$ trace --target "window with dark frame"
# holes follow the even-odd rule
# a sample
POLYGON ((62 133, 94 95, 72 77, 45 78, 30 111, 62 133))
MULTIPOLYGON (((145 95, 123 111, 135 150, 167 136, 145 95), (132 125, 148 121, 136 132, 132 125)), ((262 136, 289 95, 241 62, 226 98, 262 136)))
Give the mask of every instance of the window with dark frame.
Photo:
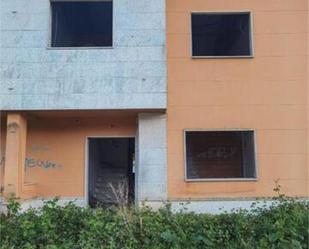
POLYGON ((51 29, 51 47, 111 47, 113 36, 112 32, 113 28, 113 6, 112 1, 51 1, 52 20, 51 29))
POLYGON ((193 13, 191 17, 192 33, 192 56, 216 57, 243 56, 252 56, 251 20, 249 12, 244 12, 242 13, 193 13))
POLYGON ((186 175, 187 180, 210 179, 256 178, 255 152, 254 137, 254 131, 185 131, 186 163, 186 175))

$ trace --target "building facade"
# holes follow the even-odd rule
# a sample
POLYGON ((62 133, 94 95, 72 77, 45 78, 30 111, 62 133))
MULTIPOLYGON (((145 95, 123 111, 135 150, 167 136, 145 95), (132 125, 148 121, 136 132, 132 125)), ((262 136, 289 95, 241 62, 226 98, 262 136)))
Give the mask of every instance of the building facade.
POLYGON ((257 197, 271 197, 277 180, 282 187, 283 194, 308 198, 308 118, 308 4, 306 0, 287 1, 248 1, 152 0, 69 1, 61 0, 1 0, 1 77, 0 98, 1 120, 1 183, 4 197, 14 194, 29 203, 58 196, 63 200, 74 200, 83 205, 114 204, 116 195, 123 195, 126 202, 146 202, 154 207, 170 200, 176 209, 190 199, 189 209, 200 211, 212 211, 221 205, 227 207, 244 207, 257 197))

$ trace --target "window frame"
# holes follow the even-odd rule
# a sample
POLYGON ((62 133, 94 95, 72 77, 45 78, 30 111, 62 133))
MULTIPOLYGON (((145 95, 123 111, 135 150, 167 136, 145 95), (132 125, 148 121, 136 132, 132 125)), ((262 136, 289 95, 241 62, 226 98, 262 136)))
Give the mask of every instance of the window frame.
POLYGON ((52 50, 83 50, 102 49, 113 49, 114 47, 114 40, 115 28, 114 9, 114 0, 49 0, 49 13, 48 32, 47 49, 52 50), (101 46, 83 47, 53 47, 52 44, 52 3, 54 3, 55 2, 112 2, 112 45, 110 46, 101 46))
POLYGON ((247 10, 231 11, 228 10, 224 11, 217 11, 213 10, 215 11, 194 11, 190 12, 190 33, 191 39, 190 37, 191 54, 191 58, 194 59, 229 59, 238 58, 243 59, 248 58, 246 59, 254 58, 255 56, 254 45, 253 18, 253 14, 251 10, 247 10), (250 42, 249 46, 250 50, 250 55, 241 55, 221 56, 197 56, 193 55, 193 41, 192 24, 193 26, 192 20, 192 16, 195 15, 202 15, 205 14, 249 14, 249 19, 250 23, 249 28, 250 26, 249 38, 249 42, 250 42))
POLYGON ((183 132, 183 139, 184 147, 183 145, 184 165, 184 178, 185 182, 255 182, 259 180, 258 171, 257 147, 257 141, 256 130, 254 129, 184 129, 183 132), (202 178, 194 179, 188 178, 187 173, 187 159, 186 150, 187 152, 186 136, 187 132, 234 132, 232 131, 244 132, 248 131, 253 132, 253 136, 254 142, 253 140, 254 148, 254 162, 255 177, 234 178, 202 178))

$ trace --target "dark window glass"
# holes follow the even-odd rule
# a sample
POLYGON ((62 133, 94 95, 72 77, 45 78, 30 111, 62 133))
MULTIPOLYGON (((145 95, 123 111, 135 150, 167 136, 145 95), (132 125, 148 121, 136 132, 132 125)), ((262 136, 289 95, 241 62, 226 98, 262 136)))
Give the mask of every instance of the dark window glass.
POLYGON ((108 46, 112 46, 112 1, 104 1, 102 2, 52 2, 52 38, 51 47, 85 47, 108 46))
POLYGON ((223 13, 210 13, 204 14, 197 13, 192 15, 192 32, 193 52, 193 56, 247 56, 251 55, 250 22, 250 13, 223 13))
POLYGON ((191 131, 186 133, 186 162, 187 178, 190 179, 213 178, 255 178, 255 163, 254 140, 254 135, 253 131, 191 131))

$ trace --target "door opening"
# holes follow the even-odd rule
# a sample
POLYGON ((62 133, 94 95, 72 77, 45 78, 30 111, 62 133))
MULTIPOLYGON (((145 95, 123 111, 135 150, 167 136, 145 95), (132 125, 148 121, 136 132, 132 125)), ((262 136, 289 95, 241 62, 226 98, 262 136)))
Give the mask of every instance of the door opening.
POLYGON ((135 184, 134 169, 134 138, 88 138, 88 199, 90 207, 102 206, 107 207, 134 202, 134 188, 135 184))

